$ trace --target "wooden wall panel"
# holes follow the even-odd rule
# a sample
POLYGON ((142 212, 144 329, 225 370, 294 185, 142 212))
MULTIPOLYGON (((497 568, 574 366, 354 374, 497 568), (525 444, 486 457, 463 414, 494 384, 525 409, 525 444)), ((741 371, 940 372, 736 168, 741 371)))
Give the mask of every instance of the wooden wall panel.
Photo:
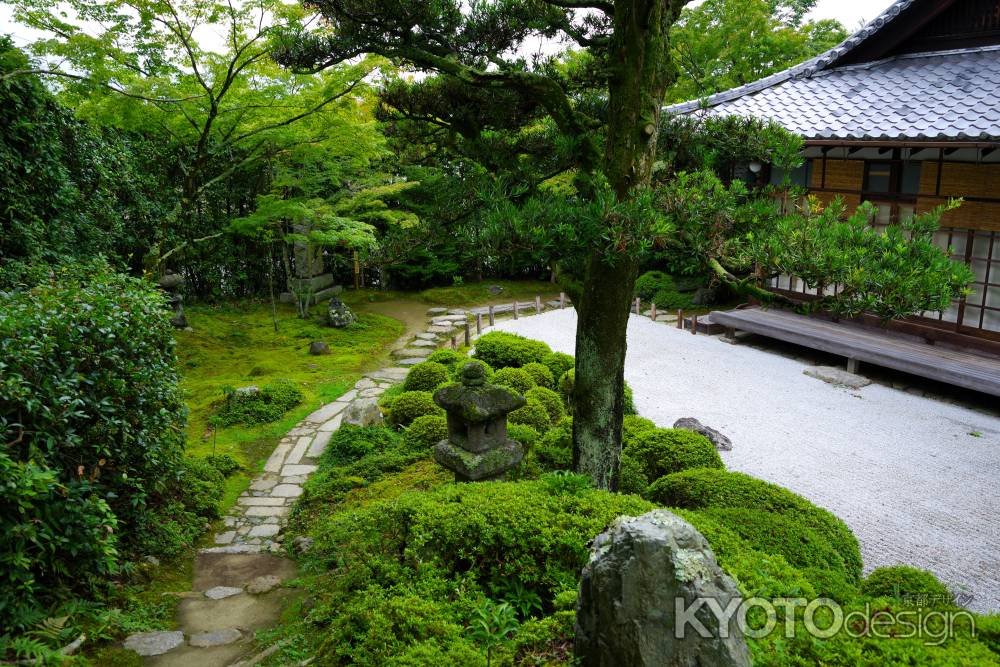
MULTIPOLYGON (((860 191, 863 185, 864 171, 864 161, 858 160, 826 160, 826 167, 825 188, 830 189, 837 189, 855 191, 860 191)), ((818 160, 814 163, 812 181, 812 187, 819 188, 823 181, 823 171, 822 160, 818 160)))
POLYGON ((941 181, 941 196, 985 197, 1000 198, 1000 164, 950 163, 945 162, 943 167, 941 181))

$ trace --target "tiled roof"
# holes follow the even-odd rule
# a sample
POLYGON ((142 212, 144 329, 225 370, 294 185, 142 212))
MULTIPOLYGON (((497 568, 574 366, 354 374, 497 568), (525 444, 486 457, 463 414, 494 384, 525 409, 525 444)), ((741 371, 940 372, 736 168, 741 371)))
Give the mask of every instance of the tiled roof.
POLYGON ((667 113, 682 114, 704 109, 707 114, 750 116, 774 120, 790 131, 810 139, 881 140, 1000 140, 1000 47, 986 47, 899 56, 876 62, 837 67, 835 63, 878 32, 917 0, 900 0, 888 8, 885 12, 839 46, 803 64, 748 85, 715 95, 707 99, 668 107, 667 113))

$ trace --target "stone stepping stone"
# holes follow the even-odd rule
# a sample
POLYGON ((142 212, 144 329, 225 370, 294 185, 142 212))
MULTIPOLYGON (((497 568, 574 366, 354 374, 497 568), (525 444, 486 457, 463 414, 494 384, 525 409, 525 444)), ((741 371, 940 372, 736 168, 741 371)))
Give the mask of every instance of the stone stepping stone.
MULTIPOLYGON (((313 423, 322 423, 327 421, 343 410, 348 403, 337 400, 324 406, 315 411, 305 418, 305 421, 313 423)), ((311 433, 302 433, 298 435, 311 435, 311 433)))
MULTIPOLYGON (((290 508, 286 506, 279 507, 275 507, 250 507, 245 511, 245 516, 250 517, 283 517, 287 515, 290 508)), ((282 488, 284 486, 292 486, 290 485, 279 485, 276 489, 282 488)), ((301 494, 301 487, 296 487, 299 492, 301 494)))
POLYGON ((281 473, 283 477, 302 475, 307 476, 315 472, 317 469, 317 465, 298 465, 290 464, 284 466, 281 473))
POLYGON ((396 382, 404 380, 408 372, 408 369, 397 367, 387 367, 368 374, 367 377, 377 381, 380 380, 386 380, 396 382))
MULTIPOLYGON (((313 442, 315 443, 320 436, 325 433, 330 433, 337 430, 341 423, 344 413, 340 413, 332 419, 319 427, 317 435, 313 442)), ((366 392, 371 390, 362 390, 366 392)), ((310 451, 311 452, 313 448, 311 446, 310 451)), ((309 456, 313 456, 311 453, 309 456)))
POLYGON ((228 645, 240 640, 243 636, 241 631, 235 628, 227 628, 225 629, 198 633, 190 637, 189 644, 194 647, 204 648, 228 645))
POLYGON ((265 472, 275 473, 279 472, 284 462, 285 458, 292 448, 292 443, 280 443, 272 453, 264 467, 265 472))
POLYGON ((380 387, 375 388, 363 390, 360 394, 360 398, 375 398, 379 396, 386 390, 380 387))
POLYGON ((271 497, 239 497, 238 504, 246 506, 280 506, 284 505, 284 499, 271 497))
POLYGON ((271 489, 277 484, 277 480, 264 478, 258 478, 253 481, 250 486, 250 489, 256 491, 266 491, 271 489))
POLYGON ((428 340, 418 340, 411 341, 408 345, 412 348, 430 348, 432 349, 437 348, 437 342, 428 340))
POLYGON ((427 329, 428 333, 449 335, 450 334, 457 331, 456 327, 448 325, 434 325, 427 329))
POLYGON ((446 312, 450 315, 457 315, 466 316, 468 312, 467 310, 463 309, 453 309, 446 312))
POLYGON ((218 600, 237 595, 243 592, 242 588, 226 586, 216 586, 204 591, 203 595, 212 600, 218 600))
POLYGON ((168 632, 145 632, 133 634, 126 638, 123 644, 124 648, 135 652, 141 656, 155 656, 164 654, 184 644, 183 631, 170 631, 168 632))
POLYGON ((236 536, 236 530, 232 530, 217 534, 214 539, 215 544, 219 545, 223 545, 232 543, 236 536))
POLYGON ((347 392, 343 395, 338 398, 336 402, 344 403, 348 403, 356 398, 357 394, 357 389, 352 389, 347 392))
POLYGON ((430 333, 419 333, 415 335, 416 339, 424 341, 431 342, 436 344, 439 338, 436 334, 430 333))
POLYGON ((278 576, 272 575, 261 575, 252 580, 246 587, 246 592, 253 594, 262 594, 270 592, 280 586, 282 581, 278 576))
POLYGON ((299 439, 295 447, 285 460, 286 464, 298 464, 305 455, 313 440, 313 436, 304 436, 299 439))
POLYGON ((249 537, 272 537, 276 535, 280 532, 280 526, 276 524, 261 524, 252 528, 248 533, 249 537))
POLYGON ((427 357, 412 357, 414 358, 403 359, 398 362, 400 366, 413 366, 423 362, 427 360, 427 357))
POLYGON ((328 430, 324 430, 318 433, 313 440, 307 454, 308 458, 319 458, 325 451, 332 437, 332 432, 338 428, 340 423, 339 417, 336 424, 328 430))
POLYGON ((299 485, 286 484, 282 484, 275 487, 272 491, 272 495, 277 497, 290 498, 299 497, 302 493, 302 489, 299 485))
POLYGON ((199 554, 256 554, 261 552, 260 547, 255 545, 239 544, 235 545, 223 546, 218 547, 204 548, 199 550, 199 554))
POLYGON ((427 310, 427 314, 431 316, 443 314, 447 313, 449 309, 442 307, 434 307, 427 310))
POLYGON ((376 386, 376 382, 372 379, 368 377, 364 377, 355 384, 355 389, 359 390, 359 391, 372 388, 376 386))

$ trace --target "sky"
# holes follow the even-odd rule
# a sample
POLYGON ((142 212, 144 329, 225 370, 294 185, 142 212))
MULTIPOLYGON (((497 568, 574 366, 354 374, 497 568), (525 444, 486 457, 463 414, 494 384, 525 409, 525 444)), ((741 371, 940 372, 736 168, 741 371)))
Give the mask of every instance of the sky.
MULTIPOLYGON (((819 0, 815 8, 807 17, 817 19, 832 18, 840 20, 849 32, 854 32, 864 23, 874 18, 891 4, 892 0, 819 0)), ((18 46, 22 46, 38 37, 37 33, 15 24, 12 20, 12 11, 10 5, 0 4, 0 34, 13 34, 15 42, 18 46)))

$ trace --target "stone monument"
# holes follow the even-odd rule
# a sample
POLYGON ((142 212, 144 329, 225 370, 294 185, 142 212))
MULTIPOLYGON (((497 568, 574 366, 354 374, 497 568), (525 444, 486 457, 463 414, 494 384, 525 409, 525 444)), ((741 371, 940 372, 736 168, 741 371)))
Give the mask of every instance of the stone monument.
POLYGON ((504 388, 486 383, 486 367, 474 361, 465 364, 461 371, 461 382, 441 388, 434 395, 434 401, 446 411, 447 417, 448 438, 435 445, 434 458, 439 464, 455 473, 456 481, 470 482, 503 479, 506 472, 520 463, 524 454, 522 445, 507 437, 507 414, 525 405, 526 401, 523 397, 504 388))
POLYGON ((180 288, 184 285, 185 280, 182 274, 167 271, 159 280, 159 286, 168 294, 168 303, 173 311, 173 315, 170 319, 170 323, 176 328, 184 329, 188 327, 188 323, 183 309, 183 297, 180 293, 180 288))
MULTIPOLYGON (((303 240, 295 241, 293 246, 294 268, 294 275, 289 282, 289 291, 281 294, 279 300, 285 303, 293 303, 308 300, 308 306, 341 293, 343 287, 334 285, 334 276, 330 273, 324 273, 324 261, 322 248, 303 240)), ((295 234, 305 237, 310 231, 308 227, 298 224, 294 229, 295 234)))

